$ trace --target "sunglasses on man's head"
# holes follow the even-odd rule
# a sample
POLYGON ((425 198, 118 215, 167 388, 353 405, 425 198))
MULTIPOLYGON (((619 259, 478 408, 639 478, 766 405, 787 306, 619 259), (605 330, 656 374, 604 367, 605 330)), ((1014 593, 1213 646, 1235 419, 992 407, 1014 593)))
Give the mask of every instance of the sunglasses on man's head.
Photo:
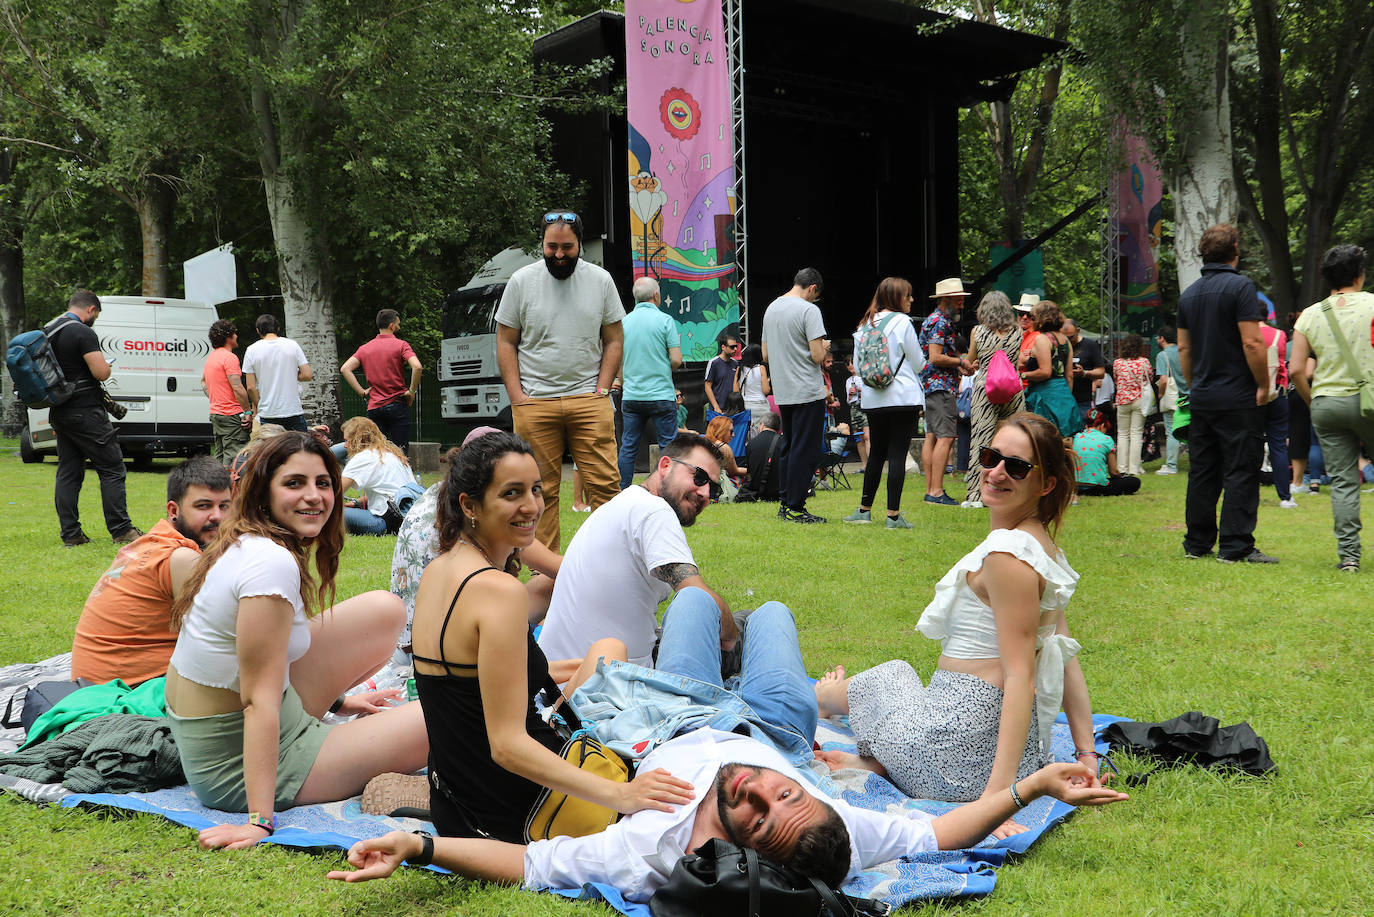
POLYGON ((563 211, 565 212, 548 212, 544 214, 543 221, 546 225, 560 222, 569 223, 577 222, 579 218, 577 214, 573 212, 563 211))
POLYGON ((698 487, 709 485, 712 498, 718 497, 720 490, 719 482, 703 469, 691 463, 669 456, 670 461, 687 467, 693 470, 693 484, 698 487))
POLYGON ((994 468, 999 464, 1003 464, 1007 474, 1015 480, 1024 480, 1031 470, 1036 469, 1038 465, 1017 457, 1007 456, 987 446, 980 448, 978 458, 979 463, 982 468, 990 470, 994 468))

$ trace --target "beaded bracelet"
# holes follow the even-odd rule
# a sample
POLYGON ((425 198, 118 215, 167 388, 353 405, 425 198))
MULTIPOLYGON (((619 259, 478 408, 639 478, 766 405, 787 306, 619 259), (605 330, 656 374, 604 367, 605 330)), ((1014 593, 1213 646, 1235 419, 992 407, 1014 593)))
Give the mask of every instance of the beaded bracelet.
POLYGON ((1026 804, 1017 792, 1015 781, 1009 788, 1014 803, 1019 809, 1024 808, 1026 804))

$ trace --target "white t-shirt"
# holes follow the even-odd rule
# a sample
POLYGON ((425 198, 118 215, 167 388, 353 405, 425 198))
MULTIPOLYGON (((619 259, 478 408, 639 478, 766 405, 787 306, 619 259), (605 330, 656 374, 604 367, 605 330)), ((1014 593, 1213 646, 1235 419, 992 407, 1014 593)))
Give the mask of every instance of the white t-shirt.
POLYGON ((247 347, 242 363, 242 372, 254 374, 260 397, 258 412, 260 417, 275 418, 294 417, 303 413, 298 378, 298 368, 309 364, 301 348, 293 339, 278 337, 270 340, 260 340, 247 347))
POLYGON ((289 665, 307 652, 311 641, 308 622, 300 592, 300 571, 294 555, 285 547, 268 538, 243 534, 210 568, 181 626, 170 662, 182 676, 199 684, 236 691, 240 689, 236 634, 240 599, 274 595, 286 599, 294 610, 287 650, 288 669, 281 685, 284 692, 289 682, 289 665))
POLYGON ((801 404, 824 399, 827 395, 821 367, 811 360, 809 342, 826 336, 823 320, 819 307, 807 300, 791 296, 781 296, 773 301, 765 311, 762 329, 762 340, 768 352, 770 379, 776 404, 801 404))
POLYGON ((774 748, 750 737, 705 728, 673 738, 645 756, 638 771, 662 768, 692 784, 694 801, 666 813, 648 808, 625 817, 602 832, 581 838, 558 837, 529 844, 524 857, 524 886, 533 889, 580 888, 584 883, 599 882, 617 888, 629 901, 646 902, 665 884, 677 862, 687 854, 698 808, 710 791, 722 765, 734 763, 771 769, 797 781, 805 791, 835 810, 845 823, 851 839, 850 875, 903 856, 939 849, 931 823, 934 817, 914 808, 892 815, 858 808, 824 795, 774 748))
MULTIPOLYGON (((890 407, 912 407, 924 404, 923 390, 918 375, 927 362, 913 322, 904 313, 888 320, 894 313, 882 310, 874 319, 880 327, 885 321, 884 334, 888 344, 890 364, 897 369, 892 381, 886 388, 876 388, 863 383, 860 376, 862 410, 890 407)), ((853 335, 856 353, 862 331, 861 327, 853 335)))
POLYGON ((392 499, 402 486, 417 483, 409 467, 394 455, 375 449, 368 449, 350 457, 342 473, 342 477, 352 479, 358 488, 367 498, 367 507, 373 515, 380 516, 385 514, 388 500, 392 499))
POLYGON ((601 327, 622 321, 626 315, 609 272, 583 258, 579 260, 572 275, 563 281, 553 278, 542 259, 514 271, 504 290, 496 318, 498 323, 521 332, 517 351, 522 389, 532 398, 547 398, 596 392, 602 356, 601 327))
POLYGON ((574 536, 560 567, 539 643, 548 660, 582 659, 595 641, 613 636, 625 642, 632 663, 652 668, 657 607, 674 592, 668 584, 652 576, 651 570, 669 563, 695 563, 680 523, 667 501, 634 484, 594 511, 574 536))

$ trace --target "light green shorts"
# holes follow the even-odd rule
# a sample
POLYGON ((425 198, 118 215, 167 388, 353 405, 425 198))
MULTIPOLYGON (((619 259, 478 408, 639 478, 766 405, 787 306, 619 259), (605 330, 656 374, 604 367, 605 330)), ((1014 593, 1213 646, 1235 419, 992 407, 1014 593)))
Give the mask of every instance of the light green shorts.
MULTIPOLYGON (((210 808, 231 812, 247 812, 243 757, 243 712, 239 712, 191 718, 178 717, 169 707, 167 712, 170 726, 187 780, 201 803, 210 808)), ((330 728, 306 712, 296 691, 289 684, 282 698, 275 794, 275 812, 292 807, 296 796, 309 774, 330 728)))

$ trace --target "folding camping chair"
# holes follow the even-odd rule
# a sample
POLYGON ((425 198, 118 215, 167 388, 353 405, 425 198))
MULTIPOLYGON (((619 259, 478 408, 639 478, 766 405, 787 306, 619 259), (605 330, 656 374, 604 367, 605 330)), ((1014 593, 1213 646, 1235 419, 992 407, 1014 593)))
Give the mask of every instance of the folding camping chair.
POLYGON ((738 461, 744 458, 751 417, 750 411, 746 410, 733 415, 728 415, 717 412, 708 406, 705 409, 705 422, 708 426, 715 417, 728 417, 732 425, 732 434, 728 444, 738 461))
POLYGON ((844 463, 858 459, 858 436, 852 433, 846 434, 827 432, 825 438, 826 449, 822 454, 817 464, 813 485, 816 490, 853 490, 844 468, 844 463), (837 453, 834 447, 837 442, 842 442, 841 450, 837 453))

